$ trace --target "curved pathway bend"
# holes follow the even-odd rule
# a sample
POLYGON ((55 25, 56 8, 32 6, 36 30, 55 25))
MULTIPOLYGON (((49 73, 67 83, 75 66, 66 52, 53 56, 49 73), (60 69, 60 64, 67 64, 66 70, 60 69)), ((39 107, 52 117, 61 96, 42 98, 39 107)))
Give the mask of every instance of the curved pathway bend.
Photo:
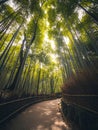
POLYGON ((52 100, 46 101, 39 103, 36 104, 29 107, 25 110, 19 114, 14 118, 8 121, 7 124, 4 125, 0 130, 71 130, 71 128, 69 128, 68 124, 63 122, 63 120, 61 114, 58 109, 58 107, 59 99, 55 99, 57 100, 52 100))

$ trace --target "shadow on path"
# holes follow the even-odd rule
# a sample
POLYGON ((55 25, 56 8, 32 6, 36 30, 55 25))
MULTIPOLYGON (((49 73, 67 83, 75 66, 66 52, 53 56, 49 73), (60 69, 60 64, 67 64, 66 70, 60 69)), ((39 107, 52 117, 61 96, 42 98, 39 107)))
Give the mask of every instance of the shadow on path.
POLYGON ((18 115, 13 119, 12 119, 4 126, 0 130, 71 130, 68 126, 68 125, 63 122, 60 112, 58 110, 58 104, 59 100, 57 98, 56 100, 46 101, 39 103, 36 104, 31 106, 24 111, 18 115))

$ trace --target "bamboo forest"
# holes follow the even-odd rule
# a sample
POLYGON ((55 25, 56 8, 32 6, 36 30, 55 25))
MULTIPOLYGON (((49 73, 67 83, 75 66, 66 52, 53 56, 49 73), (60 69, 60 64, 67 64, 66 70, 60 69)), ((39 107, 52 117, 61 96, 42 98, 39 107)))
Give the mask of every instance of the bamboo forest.
MULTIPOLYGON (((98 102, 98 39, 98 0, 0 0, 0 101, 1 103, 12 100, 21 98, 45 95, 54 96, 61 96, 62 100, 66 100, 70 103, 76 102, 80 103, 85 106, 84 104, 90 106, 94 106, 89 101, 85 103, 81 101, 78 97, 79 101, 66 97, 69 95, 92 95, 88 98, 96 105, 93 108, 87 107, 91 110, 98 114, 98 104, 95 102, 98 102), (90 98, 94 96, 94 101, 90 98), (96 111, 94 110, 96 106, 96 111)), ((33 130, 39 130, 38 128, 33 130)), ((93 130, 98 130, 96 129, 90 129, 93 130)))
POLYGON ((83 73, 85 78, 86 69, 91 72, 95 70, 95 72, 98 71, 98 55, 98 4, 97 0, 88 0, 90 1, 85 0, 81 1, 77 0, 26 0, 21 1, 19 0, 0 0, 0 61, 0 87, 1 97, 3 93, 10 92, 11 96, 13 94, 20 96, 24 94, 26 95, 39 94, 46 94, 59 93, 63 84, 66 83, 69 78, 76 75, 79 72, 83 73))

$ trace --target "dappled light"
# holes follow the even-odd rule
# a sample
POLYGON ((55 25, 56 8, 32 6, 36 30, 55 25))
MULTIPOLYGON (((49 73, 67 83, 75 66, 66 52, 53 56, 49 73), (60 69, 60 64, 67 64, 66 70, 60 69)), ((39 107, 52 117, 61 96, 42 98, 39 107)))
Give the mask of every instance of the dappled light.
POLYGON ((58 100, 46 101, 45 102, 36 104, 28 108, 23 112, 15 118, 9 121, 8 125, 7 125, 4 127, 5 129, 6 130, 10 128, 14 130, 19 129, 23 130, 22 129, 39 130, 71 130, 67 122, 65 123, 63 122, 60 112, 58 111, 59 107, 58 109, 58 104, 59 100, 57 99, 58 100))

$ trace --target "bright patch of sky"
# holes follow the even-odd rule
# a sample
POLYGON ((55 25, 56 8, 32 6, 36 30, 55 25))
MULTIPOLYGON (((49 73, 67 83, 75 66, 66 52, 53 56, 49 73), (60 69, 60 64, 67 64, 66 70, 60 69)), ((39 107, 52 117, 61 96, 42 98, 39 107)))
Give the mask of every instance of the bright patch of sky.
POLYGON ((11 6, 14 10, 19 6, 15 4, 14 4, 13 0, 8 0, 6 3, 11 6))
MULTIPOLYGON (((49 38, 48 36, 48 32, 47 34, 46 32, 44 38, 45 44, 48 43, 50 44, 52 49, 55 50, 56 50, 55 40, 54 42, 54 40, 49 38)), ((49 53, 50 56, 53 62, 57 62, 57 55, 51 52, 52 53, 49 53)))
POLYGON ((56 46, 54 40, 50 39, 49 41, 51 45, 51 47, 54 51, 56 48, 56 46))
POLYGON ((52 60, 52 62, 55 62, 56 64, 57 60, 58 55, 51 53, 50 52, 50 56, 52 60))
POLYGON ((27 19, 27 23, 29 23, 31 19, 32 16, 30 15, 28 15, 27 19))
POLYGON ((44 38, 45 42, 47 42, 49 40, 48 35, 46 32, 44 38))
POLYGON ((58 14, 56 18, 57 21, 62 21, 62 17, 61 14, 58 14))
POLYGON ((41 8, 42 4, 42 3, 40 2, 39 4, 41 8))
POLYGON ((46 21, 46 27, 49 27, 49 23, 50 22, 46 21))
POLYGON ((76 13, 77 11, 79 20, 83 19, 82 18, 85 14, 85 12, 83 11, 84 10, 77 7, 75 10, 76 13))
POLYGON ((49 39, 47 32, 46 34, 45 32, 44 41, 50 43, 52 49, 55 50, 56 48, 55 41, 53 39, 49 39))
POLYGON ((66 36, 67 37, 63 36, 63 38, 64 42, 68 45, 70 42, 69 38, 66 36))
POLYGON ((32 54, 32 50, 30 48, 28 54, 32 54))
POLYGON ((60 31, 63 31, 63 28, 60 28, 60 31))
POLYGON ((55 9, 55 6, 51 5, 51 8, 54 9, 55 9))
POLYGON ((22 34, 20 41, 17 43, 22 44, 23 39, 24 41, 24 36, 22 34))
POLYGON ((43 11, 46 13, 44 14, 47 14, 47 10, 43 11))

